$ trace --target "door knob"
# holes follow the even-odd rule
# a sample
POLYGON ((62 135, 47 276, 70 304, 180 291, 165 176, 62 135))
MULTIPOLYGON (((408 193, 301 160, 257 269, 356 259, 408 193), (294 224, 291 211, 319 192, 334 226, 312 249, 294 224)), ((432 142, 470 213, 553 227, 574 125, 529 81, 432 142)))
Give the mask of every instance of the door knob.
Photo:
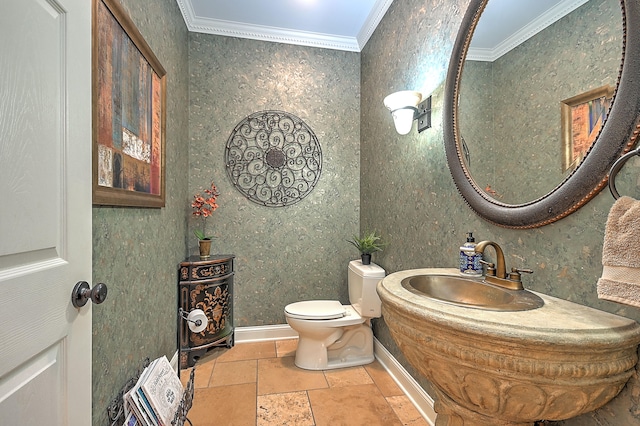
POLYGON ((86 281, 79 281, 74 287, 71 299, 74 307, 79 308, 83 306, 90 300, 94 303, 97 304, 103 303, 107 296, 107 286, 103 283, 98 284, 91 289, 89 285, 86 281))

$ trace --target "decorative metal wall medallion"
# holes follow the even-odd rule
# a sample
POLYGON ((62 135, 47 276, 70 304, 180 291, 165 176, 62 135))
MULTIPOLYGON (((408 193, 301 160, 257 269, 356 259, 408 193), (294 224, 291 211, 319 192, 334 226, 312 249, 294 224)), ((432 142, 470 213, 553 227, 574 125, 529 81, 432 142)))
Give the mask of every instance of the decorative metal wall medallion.
POLYGON ((248 116, 236 125, 227 142, 225 154, 227 173, 235 187, 250 200, 258 204, 270 207, 281 207, 294 204, 306 197, 314 188, 320 177, 322 165, 321 147, 315 134, 305 122, 292 114, 280 111, 269 110, 254 113, 248 116))

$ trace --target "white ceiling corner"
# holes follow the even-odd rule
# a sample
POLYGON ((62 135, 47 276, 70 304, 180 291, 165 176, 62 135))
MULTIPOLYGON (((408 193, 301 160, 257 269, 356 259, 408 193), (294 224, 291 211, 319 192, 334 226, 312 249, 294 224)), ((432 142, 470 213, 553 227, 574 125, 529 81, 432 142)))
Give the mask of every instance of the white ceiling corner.
POLYGON ((511 0, 491 0, 484 11, 476 29, 466 58, 468 60, 492 62, 505 54, 590 0, 531 0, 515 3, 511 0))
MULTIPOLYGON (((349 28, 336 28, 335 20, 326 20, 326 26, 316 20, 313 30, 306 30, 303 25, 295 29, 290 26, 281 26, 273 25, 275 14, 292 12, 290 5, 293 0, 268 0, 273 14, 255 12, 240 0, 224 3, 226 11, 212 7, 203 8, 203 0, 176 0, 189 31, 203 33, 323 48, 358 52, 362 50, 386 12, 393 0, 361 0, 357 2, 350 0, 341 0, 332 2, 322 1, 307 1, 318 16, 329 16, 334 13, 337 17, 340 13, 355 13, 364 19, 348 22, 349 28), (197 14, 198 7, 205 12, 197 14), (347 7, 351 10, 341 10, 347 7), (354 12, 354 5, 358 10, 354 12)), ((297 15, 296 19, 302 24, 309 16, 297 15)), ((210 7, 213 0, 207 0, 210 7)))
POLYGON ((362 50, 375 30, 393 1, 394 0, 377 0, 370 12, 367 19, 361 28, 357 38, 359 47, 358 51, 362 50))

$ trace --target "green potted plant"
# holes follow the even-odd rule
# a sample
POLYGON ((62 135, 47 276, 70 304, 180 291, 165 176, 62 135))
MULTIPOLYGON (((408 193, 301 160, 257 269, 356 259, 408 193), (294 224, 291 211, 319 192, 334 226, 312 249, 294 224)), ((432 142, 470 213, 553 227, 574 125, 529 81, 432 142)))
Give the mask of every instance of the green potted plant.
POLYGON ((206 234, 206 221, 218 207, 217 200, 219 193, 216 187, 212 181, 210 189, 204 190, 204 196, 199 193, 195 194, 191 206, 194 210, 193 215, 202 220, 202 229, 195 228, 193 232, 198 239, 199 244, 200 258, 204 260, 210 257, 211 241, 214 236, 206 234))
POLYGON ((371 254, 378 251, 382 251, 386 244, 382 242, 381 237, 377 235, 375 231, 370 231, 372 232, 367 232, 361 237, 353 235, 351 240, 346 240, 357 248, 361 254, 362 264, 366 265, 370 264, 371 260, 371 254))

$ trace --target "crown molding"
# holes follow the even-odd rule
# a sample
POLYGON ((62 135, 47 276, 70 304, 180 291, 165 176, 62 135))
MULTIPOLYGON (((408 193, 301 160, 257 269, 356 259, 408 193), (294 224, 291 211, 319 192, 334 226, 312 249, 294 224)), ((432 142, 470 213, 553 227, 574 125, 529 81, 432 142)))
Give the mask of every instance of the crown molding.
POLYGON ((588 1, 589 0, 567 0, 556 5, 540 16, 493 48, 469 48, 466 59, 468 60, 492 62, 499 58, 527 40, 562 18, 588 1))
POLYGON ((377 27, 393 0, 377 0, 357 37, 349 37, 301 31, 265 26, 246 24, 223 20, 199 17, 195 15, 192 4, 190 0, 176 0, 188 30, 194 32, 250 39, 331 49, 356 52, 360 52, 377 27))
POLYGON ((243 24, 222 20, 198 18, 193 22, 189 30, 195 32, 273 42, 324 48, 357 52, 361 50, 355 37, 341 37, 308 32, 290 30, 272 27, 243 24))
POLYGON ((377 0, 370 13, 358 34, 357 40, 359 49, 358 51, 362 50, 385 15, 393 0, 377 0))

